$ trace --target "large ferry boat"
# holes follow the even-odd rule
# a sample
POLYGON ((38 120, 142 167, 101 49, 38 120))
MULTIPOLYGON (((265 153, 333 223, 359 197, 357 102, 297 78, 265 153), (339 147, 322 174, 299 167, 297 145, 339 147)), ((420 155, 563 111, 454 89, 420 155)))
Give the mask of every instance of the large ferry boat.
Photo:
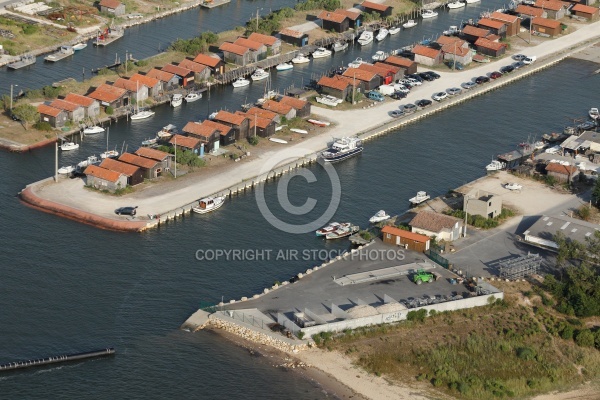
POLYGON ((345 137, 340 139, 336 139, 331 146, 331 147, 321 153, 321 156, 325 162, 336 162, 341 161, 361 153, 363 149, 363 145, 360 139, 353 137, 345 137))

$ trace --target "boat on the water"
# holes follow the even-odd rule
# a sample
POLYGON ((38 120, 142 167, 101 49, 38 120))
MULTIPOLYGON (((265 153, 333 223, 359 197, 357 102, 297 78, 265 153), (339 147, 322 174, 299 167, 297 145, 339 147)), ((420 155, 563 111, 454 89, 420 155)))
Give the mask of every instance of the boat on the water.
POLYGON ((156 112, 149 110, 138 110, 138 111, 130 116, 130 119, 133 120, 140 120, 149 118, 156 114, 154 113, 156 112))
POLYGON ((424 191, 418 191, 416 195, 412 198, 409 199, 409 202, 413 205, 417 205, 422 203, 430 199, 430 195, 429 195, 424 191))
POLYGON ((389 57, 389 54, 381 50, 379 50, 372 56, 372 60, 375 61, 383 61, 389 57))
POLYGON ((270 141, 281 144, 286 144, 289 143, 285 140, 276 138, 269 138, 269 142, 270 141))
POLYGON ((153 146, 153 145, 157 144, 158 140, 158 138, 156 137, 154 138, 147 139, 143 141, 142 141, 141 145, 145 147, 153 146))
POLYGON ((504 185, 504 189, 505 188, 512 191, 517 191, 522 189, 522 185, 518 184, 513 182, 514 183, 507 183, 504 185))
POLYGON ((216 197, 210 197, 204 198, 199 201, 198 205, 192 208, 192 211, 199 214, 204 214, 218 209, 224 204, 225 200, 225 196, 218 196, 216 197))
POLYGON ((316 99, 317 103, 324 104, 328 106, 334 107, 343 102, 343 100, 330 95, 324 95, 320 97, 316 97, 316 99))
POLYGON ((349 227, 343 228, 339 228, 333 231, 326 234, 325 237, 327 240, 338 239, 342 238, 347 237, 359 231, 359 227, 357 226, 351 226, 349 227))
POLYGON ((119 156, 119 152, 116 150, 107 150, 107 151, 100 153, 101 160, 102 159, 111 158, 115 158, 119 156))
POLYGON ((291 63, 281 63, 276 66, 276 70, 279 71, 284 71, 293 69, 293 64, 291 63))
POLYGON ((390 35, 394 35, 400 32, 401 31, 401 27, 399 26, 392 26, 391 28, 390 26, 389 33, 390 35))
POLYGON ((324 227, 319 229, 315 232, 317 237, 323 236, 336 230, 341 229, 349 228, 353 225, 349 222, 345 223, 331 222, 331 223, 324 227))
POLYGON ((322 159, 326 162, 338 162, 359 154, 363 151, 363 146, 361 140, 355 137, 343 137, 345 138, 336 139, 331 146, 331 147, 321 153, 322 159))
POLYGON ((73 166, 63 166, 57 170, 58 174, 69 174, 75 171, 76 168, 73 166))
POLYGON ((265 71, 265 70, 261 68, 257 68, 251 76, 251 80, 253 81, 257 81, 266 79, 269 77, 269 73, 265 71))
POLYGON ((299 53, 290 61, 294 64, 301 64, 310 62, 310 59, 303 54, 301 53, 299 53))
POLYGON ((348 46, 348 42, 344 41, 337 41, 333 44, 332 48, 334 52, 339 52, 347 49, 349 45, 348 46))
POLYGON ((306 130, 295 128, 292 128, 288 129, 292 132, 293 132, 301 134, 308 134, 308 131, 306 130))
POLYGON ((348 64, 349 69, 350 68, 357 68, 362 64, 368 63, 365 61, 361 59, 363 58, 359 57, 358 57, 353 61, 348 64))
POLYGON ((489 171, 498 171, 503 169, 506 168, 506 163, 498 161, 499 160, 493 160, 491 163, 486 166, 486 170, 489 171))
POLYGON ((105 129, 100 126, 94 125, 96 126, 93 126, 87 127, 83 129, 83 134, 86 135, 92 135, 101 133, 105 132, 105 129))
POLYGON ((406 29, 412 28, 413 27, 417 25, 417 23, 416 21, 411 19, 412 20, 409 20, 405 23, 402 26, 406 29))
POLYGON ((85 169, 87 166, 91 165, 95 165, 99 163, 100 161, 97 156, 93 155, 92 155, 85 160, 80 162, 77 164, 77 168, 81 169, 85 169))
POLYGON ((60 149, 63 151, 66 151, 75 150, 79 148, 79 144, 72 142, 64 142, 60 145, 60 149))
POLYGON ((600 113, 598 109, 599 108, 591 108, 589 111, 589 117, 595 120, 598 120, 600 117, 600 113))
POLYGON ((374 37, 373 32, 365 30, 360 36, 357 40, 360 45, 367 45, 373 42, 374 37))
POLYGON ((326 127, 331 125, 331 123, 330 122, 313 119, 308 119, 307 121, 312 124, 322 127, 326 127))
POLYGON ((470 4, 476 3, 482 1, 480 0, 465 0, 465 3, 470 4))
POLYGON ((381 41, 385 39, 389 34, 389 30, 385 28, 381 27, 376 37, 374 38, 378 41, 381 41))
POLYGON ((168 124, 168 125, 162 128, 157 134, 157 138, 162 139, 168 139, 178 132, 176 126, 172 124, 168 124))
POLYGON ((178 93, 172 95, 171 102, 170 102, 172 107, 177 107, 182 105, 183 101, 183 95, 178 93))
POLYGON ((370 223, 376 223, 381 222, 387 220, 391 218, 391 216, 387 214, 384 210, 381 210, 376 213, 376 214, 372 216, 369 220, 370 223))
POLYGON ((432 10, 429 10, 427 9, 422 11, 421 16, 424 19, 434 18, 434 17, 438 16, 438 13, 432 10))
POLYGON ((86 43, 80 42, 82 43, 78 43, 73 46, 73 50, 75 51, 79 51, 85 49, 87 47, 87 43, 86 43))
POLYGON ((329 50, 323 47, 319 47, 312 53, 312 57, 315 59, 327 57, 332 55, 332 51, 329 50))
POLYGON ((232 82, 232 86, 235 88, 244 87, 250 85, 250 80, 246 79, 242 77, 240 77, 238 78, 232 82))
POLYGON ((193 92, 191 92, 187 94, 184 99, 188 103, 194 102, 202 98, 202 94, 193 92))
POLYGON ((65 58, 74 54, 74 50, 72 46, 61 46, 59 50, 56 52, 45 57, 44 59, 45 61, 54 62, 59 61, 65 58))
POLYGON ((456 9, 460 8, 465 7, 465 3, 462 2, 457 0, 455 0, 446 4, 449 9, 456 9))
POLYGON ((7 68, 15 70, 23 68, 36 63, 37 59, 35 56, 31 55, 23 55, 19 60, 14 62, 7 65, 7 68))

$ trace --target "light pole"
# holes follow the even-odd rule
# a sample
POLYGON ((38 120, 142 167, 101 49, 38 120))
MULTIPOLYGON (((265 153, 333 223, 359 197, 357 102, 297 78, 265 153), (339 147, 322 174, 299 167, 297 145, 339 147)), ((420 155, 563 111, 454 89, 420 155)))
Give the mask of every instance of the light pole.
POLYGON ((468 217, 468 205, 470 199, 471 199, 467 194, 465 197, 465 205, 464 209, 465 213, 464 230, 464 235, 463 235, 466 239, 467 235, 468 217))
POLYGON ((19 86, 16 84, 11 84, 10 97, 10 109, 12 115, 13 101, 13 86, 19 86))

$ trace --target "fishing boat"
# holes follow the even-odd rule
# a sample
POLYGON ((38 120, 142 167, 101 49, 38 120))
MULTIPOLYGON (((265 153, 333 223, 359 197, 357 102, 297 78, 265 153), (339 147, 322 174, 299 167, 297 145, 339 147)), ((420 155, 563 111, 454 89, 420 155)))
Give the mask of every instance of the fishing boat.
POLYGON ((343 102, 343 100, 330 95, 324 95, 320 97, 316 97, 316 99, 317 103, 324 104, 328 106, 334 107, 343 102))
POLYGON ((93 135, 97 134, 102 133, 106 130, 105 129, 99 126, 96 125, 94 126, 87 127, 83 129, 83 134, 86 135, 93 135))
POLYGON ((61 46, 59 50, 56 52, 45 57, 44 59, 45 61, 54 62, 59 61, 65 58, 74 54, 74 50, 72 46, 61 46))
POLYGON ((361 45, 367 45, 373 42, 374 37, 373 32, 365 30, 360 36, 357 41, 361 45))
POLYGON ((85 49, 87 47, 87 43, 85 43, 81 42, 83 43, 78 43, 73 46, 73 50, 75 51, 79 51, 85 49))
POLYGON ((338 52, 346 50, 349 47, 348 42, 344 41, 337 41, 333 44, 332 48, 334 52, 338 52))
POLYGON ((512 191, 518 191, 522 189, 522 185, 512 182, 514 183, 507 183, 504 185, 504 189, 505 188, 512 191))
POLYGON ((288 129, 292 132, 298 133, 301 134, 308 134, 308 131, 306 130, 294 128, 292 128, 288 129))
POLYGON ((417 23, 416 21, 411 19, 412 20, 409 20, 405 23, 402 26, 406 29, 412 28, 413 27, 417 25, 417 23))
POLYGON ((250 80, 246 79, 242 77, 240 77, 238 78, 232 82, 232 86, 235 88, 245 87, 246 86, 250 85, 250 80))
POLYGON ((153 146, 153 145, 157 144, 158 140, 158 138, 156 137, 154 138, 147 139, 143 141, 142 141, 141 145, 145 147, 153 146))
POLYGON ((72 142, 64 142, 60 145, 60 149, 63 151, 66 151, 75 150, 79 148, 79 144, 72 142))
POLYGON ((351 227, 337 229, 332 232, 326 234, 325 237, 327 240, 338 239, 342 238, 347 237, 357 232, 358 232, 359 228, 358 226, 349 226, 351 227))
POLYGON ((400 32, 401 30, 402 29, 398 26, 392 26, 391 28, 390 26, 389 33, 390 35, 394 35, 400 32))
POLYGON ((251 80, 254 81, 258 81, 266 79, 269 77, 269 73, 264 70, 265 69, 257 68, 251 76, 251 80))
POLYGON ((325 127, 330 126, 331 123, 330 122, 322 121, 314 119, 308 119, 308 122, 315 125, 322 127, 325 127))
POLYGON ((384 210, 381 210, 376 213, 376 214, 372 216, 369 220, 370 223, 376 223, 381 222, 387 220, 391 218, 391 216, 387 214, 384 210))
POLYGON ((361 64, 368 63, 365 61, 361 59, 363 58, 359 57, 358 57, 353 61, 348 64, 349 69, 350 68, 358 68, 361 64))
POLYGON ((498 161, 499 160, 493 160, 491 163, 486 166, 486 170, 490 172, 493 171, 497 171, 506 168, 506 163, 498 161))
POLYGON ((329 50, 323 47, 319 47, 312 53, 312 57, 315 59, 321 58, 328 57, 332 55, 332 51, 329 50))
POLYGON ((298 53, 291 61, 294 64, 301 64, 310 62, 310 59, 303 54, 302 53, 298 53))
POLYGON ((389 54, 381 50, 379 50, 372 56, 372 60, 375 61, 383 61, 390 56, 389 55, 389 54))
POLYGON ((423 19, 427 19, 437 17, 438 15, 438 13, 432 10, 429 10, 427 9, 422 11, 421 16, 423 19))
POLYGON ((35 56, 31 55, 22 55, 19 60, 14 62, 7 65, 7 68, 15 70, 23 68, 36 63, 37 59, 35 56))
POLYGON ((338 162, 359 154, 363 151, 363 147, 362 142, 360 139, 353 137, 346 137, 339 139, 335 140, 331 146, 331 147, 321 153, 322 159, 326 162, 338 162))
POLYGON ((276 70, 279 71, 284 71, 293 69, 293 64, 289 63, 281 63, 276 66, 276 70))
POLYGON ((286 140, 275 138, 269 138, 270 141, 281 144, 287 144, 288 142, 286 140))
POLYGON ((75 171, 76 168, 73 166, 63 166, 57 170, 58 174, 69 174, 75 171))
POLYGON ((115 149, 116 150, 108 150, 99 154, 101 159, 111 158, 115 158, 119 156, 119 152, 115 149))
POLYGON ((409 199, 409 202, 413 205, 417 205, 422 203, 430 199, 430 195, 429 195, 424 191, 418 191, 416 195, 412 198, 409 199))
POLYGON ((199 214, 204 214, 209 212, 214 211, 221 207, 225 201, 225 196, 219 196, 217 197, 210 197, 204 198, 199 201, 198 205, 192 208, 192 211, 199 214))
POLYGON ((97 156, 93 155, 92 155, 85 160, 80 162, 77 164, 77 168, 82 169, 83 169, 90 165, 94 165, 99 163, 100 161, 97 156))
POLYGON ((460 8, 465 7, 465 3, 462 2, 457 0, 455 0, 446 4, 449 9, 456 9, 460 8))
POLYGON ((173 135, 177 133, 177 129, 175 125, 171 124, 168 124, 168 125, 162 128, 157 134, 157 138, 162 139, 168 139, 172 137, 173 135))
POLYGON ((170 102, 172 107, 178 107, 182 105, 183 101, 183 95, 178 93, 174 94, 173 95, 170 102))
POLYGON ((353 225, 349 222, 345 223, 332 222, 326 226, 315 231, 316 236, 318 236, 318 237, 327 235, 327 234, 336 231, 334 230, 349 228, 353 225))
POLYGON ((191 92, 187 94, 184 99, 188 103, 194 102, 202 98, 202 94, 197 93, 193 92, 191 92))
POLYGON ((599 119, 600 117, 600 113, 598 109, 599 108, 591 108, 589 111, 589 117, 595 120, 599 119))

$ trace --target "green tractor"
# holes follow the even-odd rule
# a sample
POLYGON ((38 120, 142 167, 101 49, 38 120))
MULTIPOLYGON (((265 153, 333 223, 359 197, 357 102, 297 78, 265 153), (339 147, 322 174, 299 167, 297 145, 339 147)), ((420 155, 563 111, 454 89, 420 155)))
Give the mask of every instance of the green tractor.
POLYGON ((433 274, 429 273, 422 269, 419 269, 415 275, 413 277, 413 281, 418 285, 420 285, 425 282, 425 283, 429 283, 434 281, 435 280, 435 276, 433 274))

